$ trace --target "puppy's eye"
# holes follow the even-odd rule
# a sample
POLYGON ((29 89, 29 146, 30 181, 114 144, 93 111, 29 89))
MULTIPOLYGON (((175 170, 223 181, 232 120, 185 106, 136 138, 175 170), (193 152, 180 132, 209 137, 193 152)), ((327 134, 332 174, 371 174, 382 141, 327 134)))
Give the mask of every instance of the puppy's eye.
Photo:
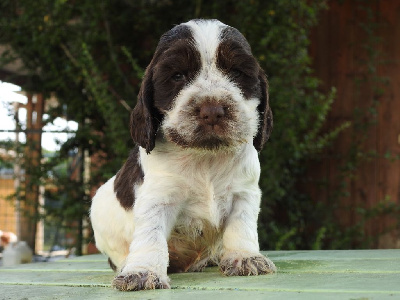
POLYGON ((244 73, 237 69, 232 69, 230 72, 231 77, 235 79, 241 77, 243 74, 244 73))
POLYGON ((184 81, 186 77, 184 74, 177 72, 179 73, 175 73, 171 78, 173 78, 171 79, 177 82, 182 81, 184 81))

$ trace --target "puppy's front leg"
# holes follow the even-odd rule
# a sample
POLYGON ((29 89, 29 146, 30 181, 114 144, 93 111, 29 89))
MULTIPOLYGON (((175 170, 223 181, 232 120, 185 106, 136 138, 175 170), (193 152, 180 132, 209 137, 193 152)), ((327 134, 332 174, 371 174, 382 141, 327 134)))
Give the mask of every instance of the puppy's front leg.
POLYGON ((178 211, 177 206, 166 201, 161 201, 153 199, 141 199, 135 204, 134 213, 134 222, 135 226, 133 240, 129 249, 129 254, 121 271, 114 279, 112 285, 117 289, 127 291, 149 289, 161 289, 170 288, 169 281, 167 274, 168 261, 169 263, 167 240, 171 230, 175 223, 178 211))
POLYGON ((267 274, 276 272, 276 268, 273 262, 261 254, 259 250, 257 227, 257 220, 259 211, 260 193, 258 189, 255 189, 254 192, 250 192, 241 194, 234 200, 232 212, 228 218, 223 237, 223 248, 219 265, 221 271, 228 276, 233 276, 237 275, 242 276, 267 274))

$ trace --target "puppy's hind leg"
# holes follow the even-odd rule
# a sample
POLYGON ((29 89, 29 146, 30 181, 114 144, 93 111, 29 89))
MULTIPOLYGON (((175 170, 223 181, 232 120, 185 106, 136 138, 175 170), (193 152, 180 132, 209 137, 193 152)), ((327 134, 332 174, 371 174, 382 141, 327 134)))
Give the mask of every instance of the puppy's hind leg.
POLYGON ((93 199, 90 214, 91 222, 93 230, 97 249, 109 257, 109 259, 112 263, 111 267, 116 271, 120 271, 129 252, 129 245, 131 242, 134 228, 133 219, 133 209, 125 210, 120 204, 114 193, 114 177, 100 187, 93 199))

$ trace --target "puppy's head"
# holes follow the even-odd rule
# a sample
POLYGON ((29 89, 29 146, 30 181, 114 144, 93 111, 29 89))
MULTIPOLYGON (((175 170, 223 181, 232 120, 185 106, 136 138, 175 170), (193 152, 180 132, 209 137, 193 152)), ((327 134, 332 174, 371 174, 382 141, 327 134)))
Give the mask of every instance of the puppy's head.
POLYGON ((131 134, 133 139, 149 153, 155 146, 156 134, 160 130, 166 140, 185 148, 192 148, 214 150, 235 147, 244 143, 252 143, 259 152, 267 140, 272 129, 272 113, 268 101, 268 84, 264 73, 253 56, 249 45, 244 37, 239 31, 216 20, 194 20, 176 26, 162 36, 152 60, 146 71, 139 94, 137 104, 131 115, 131 134))

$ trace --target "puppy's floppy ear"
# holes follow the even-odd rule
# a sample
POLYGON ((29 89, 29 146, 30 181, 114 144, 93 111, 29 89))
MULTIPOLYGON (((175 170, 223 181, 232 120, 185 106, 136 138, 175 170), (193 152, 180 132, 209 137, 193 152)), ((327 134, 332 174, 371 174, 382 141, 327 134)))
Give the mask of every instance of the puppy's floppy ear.
POLYGON ((153 95, 154 90, 152 81, 153 71, 152 63, 146 70, 139 92, 137 103, 131 114, 130 125, 131 136, 134 141, 148 152, 149 154, 155 146, 155 140, 157 131, 160 123, 158 113, 154 106, 153 95))
POLYGON ((263 70, 260 68, 258 77, 259 81, 261 94, 260 99, 260 103, 257 108, 259 116, 259 126, 257 134, 253 140, 253 144, 257 151, 261 151, 266 141, 268 140, 273 128, 273 116, 271 108, 269 106, 268 83, 266 76, 263 70))

